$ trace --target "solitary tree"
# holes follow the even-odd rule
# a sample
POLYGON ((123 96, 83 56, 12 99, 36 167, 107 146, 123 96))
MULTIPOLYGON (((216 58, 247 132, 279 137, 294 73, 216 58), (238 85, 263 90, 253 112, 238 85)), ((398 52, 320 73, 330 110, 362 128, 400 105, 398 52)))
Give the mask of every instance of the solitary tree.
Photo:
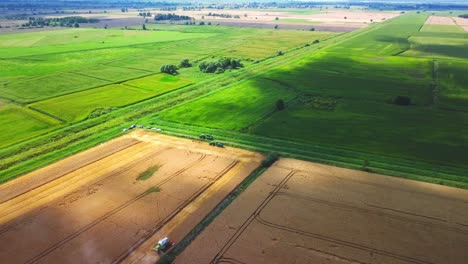
POLYGON ((394 98, 393 103, 397 105, 399 105, 406 106, 411 104, 411 98, 407 96, 398 96, 394 98))
POLYGON ((278 25, 276 25, 275 24, 274 29, 278 29, 278 25))
POLYGON ((285 104, 283 100, 281 99, 280 99, 276 102, 276 106, 277 110, 278 110, 280 111, 285 109, 285 104))
POLYGON ((143 30, 147 30, 146 25, 144 24, 142 24, 142 28, 143 30))

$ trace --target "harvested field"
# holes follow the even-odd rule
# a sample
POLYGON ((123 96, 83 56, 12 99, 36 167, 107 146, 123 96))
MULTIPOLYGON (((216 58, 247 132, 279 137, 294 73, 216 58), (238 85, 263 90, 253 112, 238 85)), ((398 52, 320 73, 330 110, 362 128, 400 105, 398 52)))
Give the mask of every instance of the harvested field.
POLYGON ((456 19, 451 17, 431 16, 429 16, 424 25, 421 29, 422 32, 442 32, 459 33, 463 33, 464 31, 463 27, 462 26, 457 24, 456 19))
POLYGON ((356 263, 417 263, 421 264, 436 263, 466 263, 468 256, 466 249, 468 242, 468 191, 459 189, 378 175, 290 159, 281 159, 262 175, 198 236, 184 252, 176 259, 175 263, 356 263))
POLYGON ((121 261, 128 257, 157 260, 157 256, 151 249, 160 237, 168 235, 173 240, 178 241, 236 186, 258 166, 262 158, 259 154, 231 148, 216 148, 204 143, 138 131, 127 135, 54 164, 1 186, 0 209, 0 263, 108 263, 121 261), (144 179, 138 177, 150 169, 154 174, 144 179), (131 253, 137 248, 138 254, 131 253))
POLYGON ((452 18, 454 19, 457 25, 461 26, 464 30, 468 32, 468 19, 457 17, 452 18))
MULTIPOLYGON (((186 15, 194 18, 198 20, 205 20, 222 25, 242 27, 272 28, 276 25, 281 25, 280 29, 305 29, 309 30, 312 26, 318 31, 349 32, 364 27, 373 22, 379 22, 396 17, 400 14, 396 12, 366 12, 344 11, 321 11, 317 10, 309 14, 305 14, 297 13, 293 11, 283 10, 275 11, 229 10, 211 10, 210 9, 197 11, 176 11, 175 13, 179 15, 186 15), (225 16, 229 15, 233 17, 221 17, 221 14, 225 16), (217 14, 216 16, 208 15, 211 13, 217 14)), ((172 11, 163 11, 157 13, 172 13, 172 11)))
POLYGON ((450 17, 432 16, 430 16, 426 21, 425 25, 426 24, 433 25, 456 25, 454 19, 450 17))

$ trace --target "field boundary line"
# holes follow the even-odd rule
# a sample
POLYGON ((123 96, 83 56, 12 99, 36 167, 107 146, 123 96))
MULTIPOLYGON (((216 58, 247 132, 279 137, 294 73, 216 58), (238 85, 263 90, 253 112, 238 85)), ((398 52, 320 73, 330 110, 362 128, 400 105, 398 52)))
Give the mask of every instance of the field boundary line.
POLYGON ((45 111, 38 108, 34 107, 30 105, 26 106, 26 107, 34 111, 39 113, 50 117, 57 120, 58 121, 64 124, 67 123, 68 123, 68 121, 45 111))

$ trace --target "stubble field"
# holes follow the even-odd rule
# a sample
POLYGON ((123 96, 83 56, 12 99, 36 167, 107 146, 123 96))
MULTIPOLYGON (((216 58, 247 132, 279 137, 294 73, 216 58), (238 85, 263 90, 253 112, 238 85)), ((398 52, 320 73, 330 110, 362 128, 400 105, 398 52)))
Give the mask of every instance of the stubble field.
POLYGON ((170 236, 174 241, 180 239, 218 203, 226 195, 258 166, 262 156, 251 152, 229 148, 223 149, 212 147, 207 144, 138 131, 84 152, 0 186, 0 234, 1 240, 0 263, 79 263, 100 262, 110 263, 123 260, 150 238, 149 245, 144 248, 143 257, 157 259, 157 255, 149 249, 161 238, 153 236, 168 224, 172 226, 171 232, 159 235, 170 236), (170 223, 179 212, 183 217, 179 216, 176 224, 170 223))
POLYGON ((175 263, 344 263, 416 263, 420 264, 437 263, 465 263, 468 256, 465 246, 468 242, 468 192, 464 190, 399 179, 289 159, 281 159, 262 175, 243 193, 176 259, 175 263))

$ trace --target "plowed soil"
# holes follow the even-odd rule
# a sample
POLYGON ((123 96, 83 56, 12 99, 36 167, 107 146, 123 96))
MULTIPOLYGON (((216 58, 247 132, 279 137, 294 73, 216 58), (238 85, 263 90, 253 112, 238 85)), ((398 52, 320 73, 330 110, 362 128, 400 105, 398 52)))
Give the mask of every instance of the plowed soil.
POLYGON ((262 175, 243 193, 209 226, 205 229, 177 259, 175 263, 358 263, 416 263, 420 264, 439 263, 464 264, 468 258, 468 191, 459 189, 322 165, 289 159, 281 159, 262 175))
POLYGON ((156 261, 158 257, 151 249, 161 236, 168 236, 176 242, 188 232, 222 199, 259 165, 263 156, 251 152, 230 148, 216 148, 204 143, 140 131, 132 133, 19 178, 0 187, 0 263, 109 263, 122 261, 130 257, 139 263, 156 261), (140 175, 155 165, 159 168, 149 179, 137 180, 140 175))

